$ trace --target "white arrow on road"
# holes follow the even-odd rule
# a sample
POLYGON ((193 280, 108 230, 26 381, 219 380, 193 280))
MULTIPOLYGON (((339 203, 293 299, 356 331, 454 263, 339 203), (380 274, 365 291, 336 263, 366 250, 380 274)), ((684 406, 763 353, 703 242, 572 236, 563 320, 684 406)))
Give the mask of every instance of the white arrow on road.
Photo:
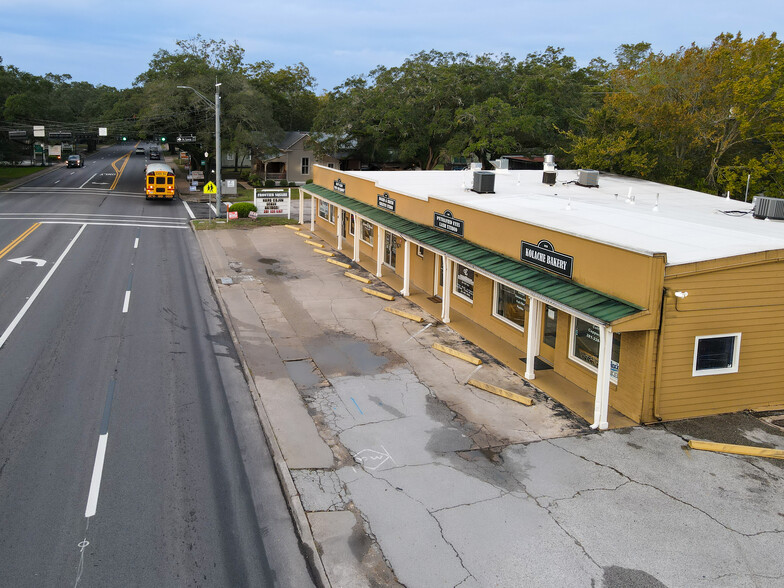
POLYGON ((41 267, 46 264, 46 260, 34 258, 30 258, 30 256, 26 256, 24 257, 10 259, 7 261, 21 265, 24 261, 25 262, 35 263, 37 267, 41 267))

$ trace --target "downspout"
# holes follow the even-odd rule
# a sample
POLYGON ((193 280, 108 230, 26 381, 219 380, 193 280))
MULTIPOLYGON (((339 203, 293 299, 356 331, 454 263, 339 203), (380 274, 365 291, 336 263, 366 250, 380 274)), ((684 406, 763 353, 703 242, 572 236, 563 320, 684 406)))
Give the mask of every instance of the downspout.
POLYGON ((656 366, 653 391, 653 417, 662 422, 662 418, 659 413, 659 400, 660 396, 659 391, 661 383, 662 361, 661 361, 663 350, 663 325, 667 292, 667 288, 663 288, 662 295, 660 315, 660 319, 658 329, 658 335, 656 359, 656 366))

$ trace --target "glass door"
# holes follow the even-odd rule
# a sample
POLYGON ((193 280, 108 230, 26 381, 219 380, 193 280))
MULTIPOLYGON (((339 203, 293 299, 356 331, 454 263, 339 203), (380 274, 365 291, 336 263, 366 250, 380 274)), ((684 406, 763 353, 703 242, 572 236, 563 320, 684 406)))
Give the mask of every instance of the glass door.
POLYGON ((396 259, 397 237, 387 231, 385 232, 384 263, 392 268, 396 268, 396 259))

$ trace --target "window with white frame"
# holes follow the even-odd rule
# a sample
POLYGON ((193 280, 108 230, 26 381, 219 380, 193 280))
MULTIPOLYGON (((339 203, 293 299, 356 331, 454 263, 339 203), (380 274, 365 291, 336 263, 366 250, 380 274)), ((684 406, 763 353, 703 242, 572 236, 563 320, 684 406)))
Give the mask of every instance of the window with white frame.
POLYGON ((309 158, 307 157, 303 157, 301 161, 301 174, 304 175, 308 175, 309 173, 309 158))
POLYGON ((318 216, 328 221, 330 216, 330 211, 331 205, 325 200, 321 199, 319 202, 318 216))
POLYGON ((472 303, 473 302, 474 288, 474 281, 475 275, 473 270, 459 264, 456 264, 455 269, 455 275, 453 287, 453 290, 456 295, 472 303))
POLYGON ((727 334, 695 337, 695 342, 693 366, 693 376, 699 376, 732 373, 737 372, 739 367, 739 357, 741 338, 741 333, 727 334))
POLYGON ((361 224, 361 231, 360 240, 372 246, 373 244, 373 238, 374 232, 372 223, 362 219, 361 224))
MULTIPOLYGON (((576 317, 572 317, 572 325, 569 358, 597 373, 599 361, 600 333, 598 326, 576 317)), ((613 382, 617 382, 619 367, 620 345, 620 334, 613 333, 610 370, 610 377, 613 382)))
POLYGON ((527 298, 523 293, 494 281, 495 286, 495 290, 493 310, 493 315, 521 331, 525 330, 525 318, 527 298))
POLYGON ((424 258, 424 247, 420 245, 417 245, 416 250, 416 255, 421 258, 424 258))

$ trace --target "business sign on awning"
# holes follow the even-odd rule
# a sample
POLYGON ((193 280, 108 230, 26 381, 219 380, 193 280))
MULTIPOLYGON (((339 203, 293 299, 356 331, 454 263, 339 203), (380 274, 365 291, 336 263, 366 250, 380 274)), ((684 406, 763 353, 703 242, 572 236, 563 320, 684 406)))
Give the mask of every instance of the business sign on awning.
POLYGON ((571 278, 573 269, 573 257, 557 252, 552 244, 546 240, 540 240, 536 245, 521 240, 521 260, 543 268, 566 277, 571 278))
POLYGON ((462 237, 464 234, 464 221, 453 217, 453 213, 447 209, 443 214, 439 213, 434 213, 434 227, 462 237))
POLYGON ((333 190, 341 194, 345 194, 345 184, 339 179, 338 179, 333 182, 333 190))

